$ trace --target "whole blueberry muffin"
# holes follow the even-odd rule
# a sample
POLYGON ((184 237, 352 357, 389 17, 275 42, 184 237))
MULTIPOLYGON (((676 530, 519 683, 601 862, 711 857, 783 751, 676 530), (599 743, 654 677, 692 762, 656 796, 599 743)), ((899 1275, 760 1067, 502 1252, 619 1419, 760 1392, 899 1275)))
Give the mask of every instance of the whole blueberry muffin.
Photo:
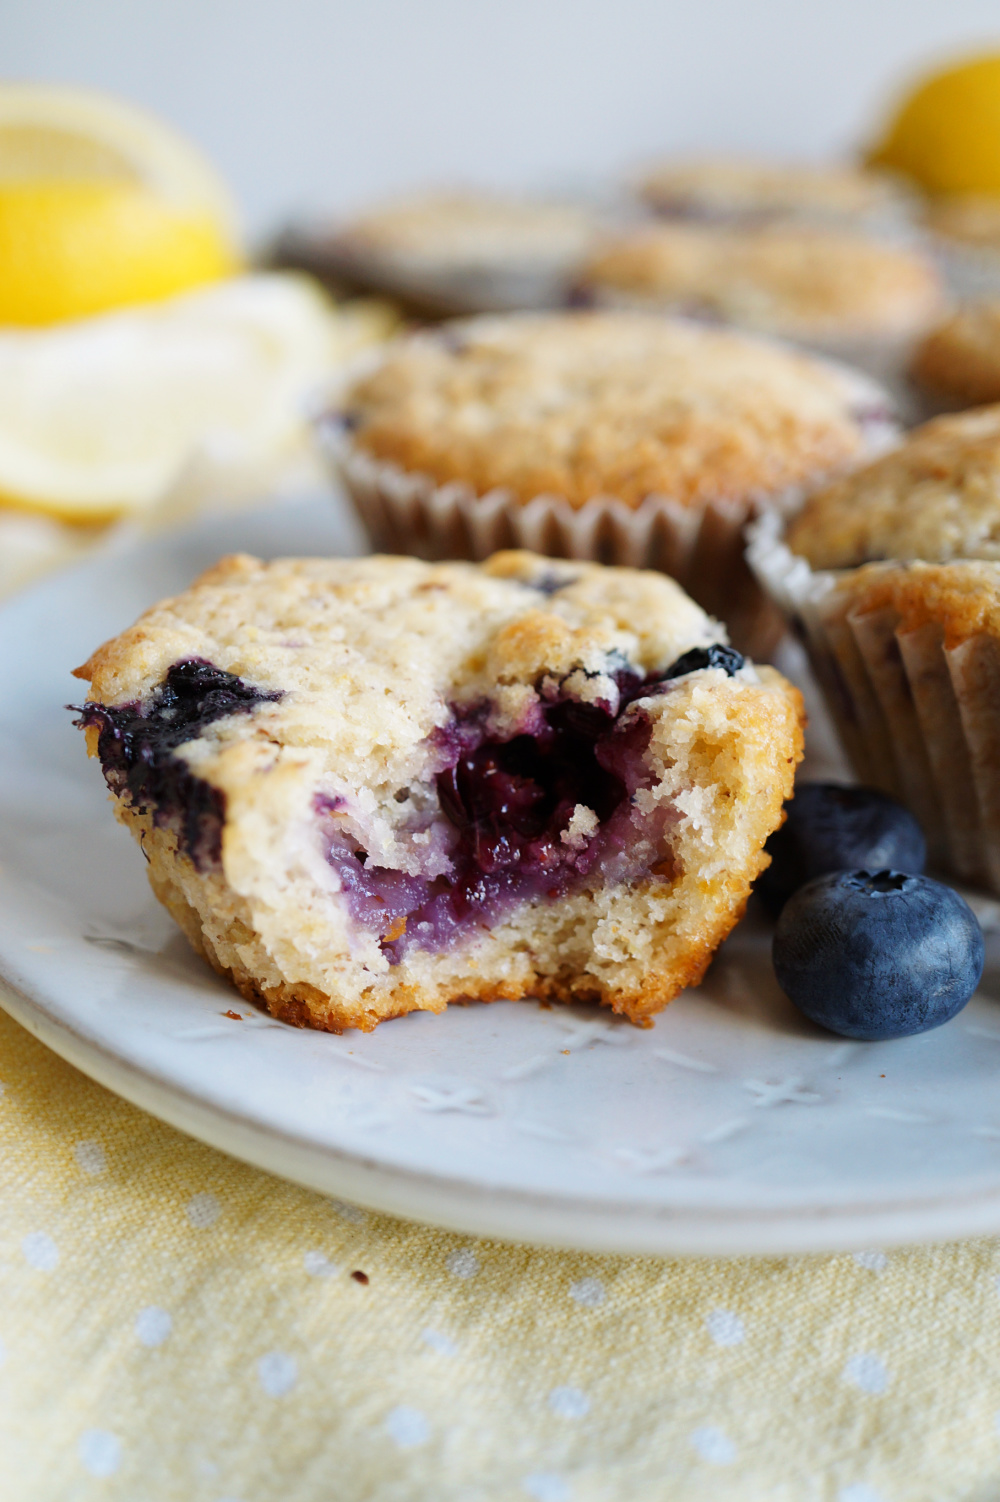
POLYGON ((756 669, 722 641, 720 630, 670 579, 507 552, 481 566, 372 556, 361 560, 223 560, 182 594, 155 607, 76 671, 92 685, 81 715, 90 754, 99 756, 118 816, 142 844, 153 889, 200 952, 245 993, 288 1021, 337 1031, 470 998, 596 999, 641 1025, 700 976, 742 911, 801 756, 801 697, 774 669, 756 669))
POLYGON ((955 293, 963 299, 997 296, 1000 292, 1000 196, 966 194, 933 198, 927 200, 923 217, 955 293))
POLYGON ((906 801, 923 824, 932 858, 964 878, 1000 889, 1000 405, 935 419, 914 431, 900 447, 869 466, 813 495, 779 538, 777 523, 758 527, 749 557, 760 578, 806 637, 813 663, 860 779, 906 801))
POLYGON ((957 408, 1000 401, 1000 299, 989 299, 966 305, 929 333, 915 351, 911 369, 912 377, 928 398, 943 406, 957 408))
POLYGON ((921 334, 945 307, 941 278, 928 258, 910 248, 839 229, 789 224, 756 228, 662 222, 638 228, 604 243, 583 266, 580 287, 596 299, 690 314, 848 353, 862 341, 897 341, 921 334))
POLYGON ((289 231, 278 246, 278 258, 318 274, 322 279, 395 296, 416 312, 434 316, 558 305, 565 301, 574 273, 598 232, 599 215, 587 205, 542 198, 518 197, 469 191, 430 193, 374 207, 343 223, 289 231))
POLYGON ((809 221, 863 223, 898 217, 908 204, 908 197, 890 176, 841 163, 815 164, 720 157, 670 158, 647 168, 638 185, 641 196, 656 211, 668 216, 711 220, 759 222, 774 219, 804 219, 809 221))
POLYGON ((454 324, 397 339, 345 393, 326 430, 335 463, 377 548, 429 557, 483 557, 512 544, 585 560, 658 568, 673 575, 707 609, 725 619, 736 645, 761 657, 773 643, 775 618, 744 565, 742 528, 750 515, 869 457, 895 435, 891 405, 882 390, 863 376, 747 336, 636 312, 568 312, 546 315, 513 315, 454 324))

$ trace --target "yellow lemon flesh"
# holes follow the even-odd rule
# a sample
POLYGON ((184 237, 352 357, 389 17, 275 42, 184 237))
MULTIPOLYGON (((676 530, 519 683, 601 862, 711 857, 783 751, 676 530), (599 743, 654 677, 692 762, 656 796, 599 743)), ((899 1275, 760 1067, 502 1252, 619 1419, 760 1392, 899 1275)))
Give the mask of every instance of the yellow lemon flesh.
POLYGON ((1000 194, 1000 54, 991 54, 961 63, 930 76, 903 101, 881 142, 869 154, 869 164, 902 172, 932 194, 1000 194))
POLYGON ((0 323, 11 325, 44 325, 128 305, 155 301, 233 273, 239 263, 209 215, 179 211, 142 186, 93 181, 0 184, 0 323))
POLYGON ((240 267, 231 208, 224 188, 197 152, 160 122, 120 102, 83 90, 0 84, 0 324, 38 326, 164 298, 232 274, 240 267))

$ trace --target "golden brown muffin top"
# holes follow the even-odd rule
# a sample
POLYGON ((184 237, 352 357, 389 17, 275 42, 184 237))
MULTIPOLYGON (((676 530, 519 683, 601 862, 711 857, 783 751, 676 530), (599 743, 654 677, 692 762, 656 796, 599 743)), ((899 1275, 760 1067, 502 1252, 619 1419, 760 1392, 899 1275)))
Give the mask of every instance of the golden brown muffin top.
POLYGON ((915 353, 910 373, 918 383, 962 405, 976 405, 1000 400, 1000 298, 970 304, 960 309, 925 338, 915 353))
POLYGON ((871 452, 873 433, 889 414, 881 389, 857 374, 751 337, 643 313, 585 313, 483 318, 405 337, 387 346, 373 372, 356 382, 342 403, 354 443, 370 455, 443 484, 460 481, 479 495, 500 488, 521 503, 543 494, 563 497, 576 508, 596 496, 615 497, 634 507, 655 493, 697 508, 715 499, 775 494, 860 460, 871 452))
POLYGON ((851 568, 865 563, 887 560, 922 560, 939 564, 958 559, 1000 560, 1000 404, 936 419, 915 430, 899 447, 868 466, 814 494, 789 527, 787 539, 791 551, 805 557, 814 568, 851 568))
POLYGON ((439 268, 495 263, 498 259, 521 263, 560 257, 574 260, 583 254, 596 234, 596 216, 584 206, 550 200, 457 191, 424 194, 375 207, 342 226, 335 238, 350 250, 417 261, 439 268))
POLYGON ((669 159, 649 168, 639 184, 642 195, 651 204, 666 211, 701 213, 711 216, 802 213, 827 218, 856 218, 895 204, 900 190, 884 175, 848 165, 771 162, 746 158, 708 158, 669 159))
POLYGON ((915 251, 842 230, 790 225, 753 228, 664 223, 635 230, 603 245, 582 268, 583 285, 717 318, 742 326, 797 337, 829 340, 908 335, 921 331, 945 306, 941 279, 930 261, 915 251))
POLYGON ((899 616, 897 631, 903 635, 929 624, 942 630, 945 648, 951 649, 972 637, 985 633, 1000 637, 1000 563, 990 561, 964 560, 943 564, 916 562, 901 564, 870 564, 843 577, 837 591, 848 596, 852 613, 865 614, 890 609, 899 616))
POLYGON ((1000 250, 1000 196, 978 195, 969 194, 933 200, 925 210, 925 219, 929 227, 942 236, 984 249, 1000 250))

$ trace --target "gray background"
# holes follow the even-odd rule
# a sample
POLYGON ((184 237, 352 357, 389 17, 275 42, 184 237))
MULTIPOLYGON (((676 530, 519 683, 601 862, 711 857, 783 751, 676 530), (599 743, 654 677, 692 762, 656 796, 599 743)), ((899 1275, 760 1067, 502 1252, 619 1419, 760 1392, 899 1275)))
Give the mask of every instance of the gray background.
POLYGON ((854 145, 871 130, 892 90, 930 59, 1000 40, 998 0, 591 0, 157 0, 1 0, 0 63, 4 75, 84 83, 107 88, 160 111, 204 145, 236 189, 250 233, 259 234, 289 211, 344 207, 421 180, 558 183, 620 168, 666 148, 731 147, 817 154, 854 145))

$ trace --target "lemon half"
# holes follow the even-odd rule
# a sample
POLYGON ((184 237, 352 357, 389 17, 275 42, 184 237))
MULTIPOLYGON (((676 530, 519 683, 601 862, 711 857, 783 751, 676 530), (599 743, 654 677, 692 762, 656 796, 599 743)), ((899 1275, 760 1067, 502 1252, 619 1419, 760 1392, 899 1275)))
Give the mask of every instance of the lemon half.
POLYGON ((195 148, 158 120, 129 105, 88 90, 0 84, 0 325, 43 325, 127 305, 155 301, 232 274, 240 265, 235 213, 225 186, 195 148))
POLYGON ((265 494, 275 475, 310 451, 309 413, 347 358, 387 334, 386 314, 376 306, 342 316, 313 281, 297 274, 273 273, 234 278, 148 307, 119 310, 45 330, 0 330, 0 506, 31 510, 76 523, 98 523, 126 514, 149 513, 194 469, 207 495, 265 494))
POLYGON ((985 54, 943 69, 926 78, 902 101, 881 142, 869 153, 868 164, 904 173, 932 194, 1000 194, 1000 54, 985 54))

